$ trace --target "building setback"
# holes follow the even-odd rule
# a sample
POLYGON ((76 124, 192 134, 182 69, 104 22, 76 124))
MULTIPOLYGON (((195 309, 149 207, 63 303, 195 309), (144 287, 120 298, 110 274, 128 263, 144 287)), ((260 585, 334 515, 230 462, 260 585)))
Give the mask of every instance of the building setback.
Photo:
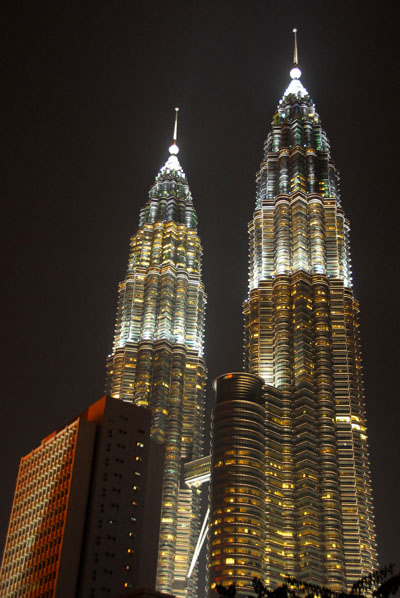
POLYGON ((206 371, 203 357, 204 321, 206 299, 201 277, 202 248, 197 232, 197 217, 186 177, 177 158, 176 125, 175 121, 174 141, 169 150, 170 156, 159 172, 149 192, 149 199, 140 213, 138 230, 131 240, 127 273, 119 288, 119 299, 113 350, 107 361, 106 392, 115 398, 150 408, 152 413, 151 437, 165 447, 165 460, 157 580, 157 590, 184 598, 195 595, 197 584, 197 567, 187 576, 200 527, 200 490, 196 488, 185 488, 183 484, 183 468, 185 463, 203 456, 204 394, 206 371))
POLYGON ((163 447, 149 439, 151 415, 148 410, 103 397, 72 422, 43 440, 40 446, 21 459, 0 574, 0 593, 3 598, 58 598, 111 596, 138 587, 155 587, 163 457, 163 447))
POLYGON ((249 226, 250 246, 249 293, 244 305, 245 329, 245 369, 262 377, 269 388, 266 394, 266 425, 267 435, 266 466, 267 488, 266 507, 265 580, 269 587, 281 583, 285 574, 340 590, 375 568, 377 563, 362 373, 358 314, 359 307, 353 293, 348 222, 341 205, 338 172, 332 158, 330 146, 314 104, 301 82, 296 49, 294 66, 290 73, 291 82, 279 103, 264 148, 264 157, 257 175, 256 208, 249 226))

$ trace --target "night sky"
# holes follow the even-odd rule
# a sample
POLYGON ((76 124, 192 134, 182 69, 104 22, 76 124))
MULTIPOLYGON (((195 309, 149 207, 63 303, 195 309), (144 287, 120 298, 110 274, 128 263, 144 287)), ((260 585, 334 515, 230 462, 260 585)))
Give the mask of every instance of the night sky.
POLYGON ((247 292, 247 224, 254 210, 256 173, 275 107, 288 84, 292 58, 292 27, 297 26, 302 81, 314 99, 341 175, 342 204, 350 221, 355 292, 361 303, 361 323, 370 449, 380 563, 400 562, 399 296, 399 66, 397 17, 387 2, 268 1, 98 0, 94 2, 11 2, 2 12, 2 139, 3 221, 2 248, 4 353, 2 378, 0 451, 2 464, 0 540, 3 545, 20 457, 35 448, 43 437, 75 417, 103 394, 105 359, 112 346, 118 282, 125 277, 130 236, 136 232, 139 211, 158 170, 166 161, 171 140, 175 105, 181 107, 178 137, 180 163, 187 174, 199 218, 199 231, 204 249, 203 276, 207 291, 206 358, 209 371, 208 412, 213 402, 212 379, 223 372, 242 369, 242 304, 247 292))

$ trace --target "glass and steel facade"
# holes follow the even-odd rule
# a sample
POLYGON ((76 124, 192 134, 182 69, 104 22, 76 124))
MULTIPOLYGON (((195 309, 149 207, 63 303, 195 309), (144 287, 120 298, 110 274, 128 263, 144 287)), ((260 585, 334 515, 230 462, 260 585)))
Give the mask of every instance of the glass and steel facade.
POLYGON ((257 175, 256 207, 249 226, 250 248, 249 293, 244 305, 245 331, 244 361, 246 370, 262 377, 266 384, 266 515, 265 580, 269 587, 281 583, 285 574, 340 590, 373 569, 377 563, 367 439, 358 314, 359 306, 353 292, 348 223, 341 204, 338 172, 332 157, 330 146, 313 102, 300 80, 301 73, 296 64, 291 73, 291 83, 278 104, 264 148, 264 157, 257 175))
POLYGON ((119 299, 113 350, 107 361, 106 391, 110 396, 152 409, 152 438, 165 445, 165 460, 157 582, 157 589, 181 597, 194 594, 197 582, 197 568, 187 583, 184 569, 190 562, 199 530, 200 492, 198 488, 183 489, 183 463, 202 457, 203 448, 204 393, 206 376, 203 345, 206 296, 201 278, 202 249, 197 230, 197 218, 187 180, 177 158, 178 149, 175 142, 170 149, 170 156, 160 171, 149 193, 149 199, 140 213, 138 230, 131 240, 127 274, 119 287, 119 299))

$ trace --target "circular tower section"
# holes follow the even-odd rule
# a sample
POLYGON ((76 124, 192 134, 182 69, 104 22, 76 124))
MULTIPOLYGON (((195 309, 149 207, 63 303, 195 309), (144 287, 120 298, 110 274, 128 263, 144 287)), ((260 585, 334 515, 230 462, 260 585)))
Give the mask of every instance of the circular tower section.
POLYGON ((228 586, 235 582, 238 596, 247 596, 252 587, 252 580, 255 576, 264 579, 265 512, 266 477, 265 470, 265 411, 263 395, 263 380, 259 376, 243 372, 223 374, 214 380, 213 387, 216 393, 216 401, 212 417, 211 442, 210 519, 208 542, 208 588, 209 596, 216 596, 216 585, 228 586))

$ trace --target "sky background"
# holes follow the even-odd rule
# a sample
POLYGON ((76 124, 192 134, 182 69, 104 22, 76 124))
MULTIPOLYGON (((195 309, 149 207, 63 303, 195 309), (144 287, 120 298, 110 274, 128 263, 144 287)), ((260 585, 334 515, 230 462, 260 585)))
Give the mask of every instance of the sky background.
POLYGON ((1 158, 3 195, 2 274, 3 359, 1 409, 0 548, 4 541, 20 457, 35 448, 43 437, 75 417, 103 394, 105 360, 112 347, 118 283, 125 276, 130 236, 136 232, 139 211, 159 169, 167 159, 173 130, 174 106, 180 106, 179 159, 187 175, 199 217, 199 231, 204 249, 203 276, 208 296, 206 336, 206 358, 209 372, 208 413, 213 403, 212 379, 223 372, 242 369, 242 304, 247 292, 247 226, 255 205, 255 177, 274 110, 288 83, 292 57, 292 27, 297 26, 302 81, 314 99, 341 175, 342 202, 350 224, 355 292, 361 304, 361 322, 370 449, 380 563, 400 562, 399 293, 399 64, 397 18, 387 2, 325 1, 213 0, 45 2, 10 2, 2 7, 2 131, 1 158))

